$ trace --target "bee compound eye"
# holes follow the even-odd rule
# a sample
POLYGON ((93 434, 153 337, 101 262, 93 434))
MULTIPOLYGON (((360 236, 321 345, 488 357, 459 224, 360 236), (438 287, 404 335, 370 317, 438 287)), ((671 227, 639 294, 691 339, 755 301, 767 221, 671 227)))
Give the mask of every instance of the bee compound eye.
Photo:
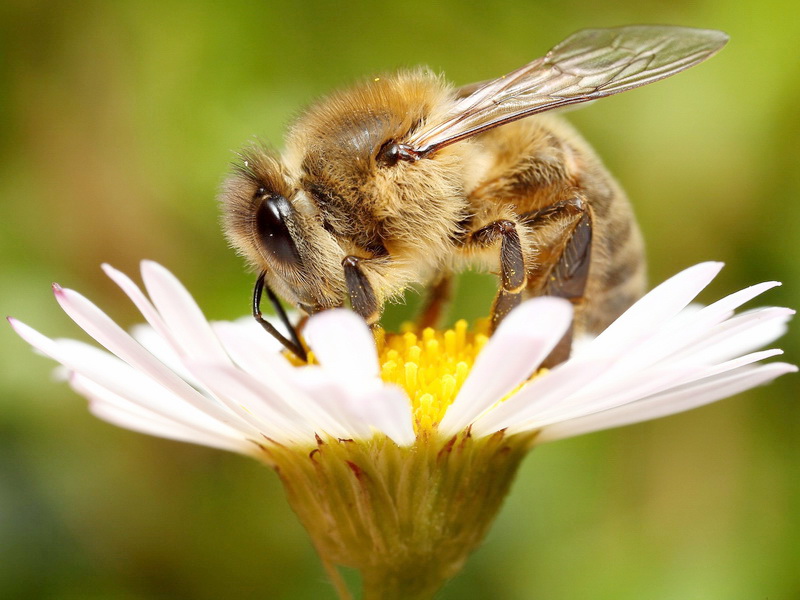
POLYGON ((258 238, 262 248, 276 260, 285 264, 296 265, 300 263, 300 255, 287 225, 287 221, 292 213, 292 206, 285 197, 277 194, 271 194, 265 196, 256 209, 255 226, 258 238))

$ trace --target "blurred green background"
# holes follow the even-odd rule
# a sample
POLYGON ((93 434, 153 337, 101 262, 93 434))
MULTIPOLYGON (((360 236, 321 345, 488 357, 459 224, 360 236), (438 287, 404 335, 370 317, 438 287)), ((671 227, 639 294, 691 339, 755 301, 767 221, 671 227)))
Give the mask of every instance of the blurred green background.
MULTIPOLYGON (((81 336, 54 302, 48 286, 53 280, 82 291, 127 326, 140 318, 98 266, 104 260, 134 275, 140 258, 160 260, 187 284, 211 318, 234 318, 247 312, 252 278, 220 236, 215 193, 235 150, 257 134, 279 146, 283 128, 298 108, 338 85, 398 66, 427 64, 461 84, 496 76, 531 60, 578 28, 652 22, 718 28, 731 34, 731 44, 712 61, 672 79, 604 101, 570 115, 628 189, 648 241, 652 283, 704 259, 724 260, 728 265, 704 299, 710 300, 755 282, 776 278, 786 283, 761 302, 799 307, 800 171, 797 148, 800 132, 800 10, 794 0, 756 4, 718 0, 608 4, 579 0, 502 3, 488 2, 299 3, 213 2, 180 0, 54 2, 6 0, 0 6, 0 200, 0 309, 54 336, 81 336)), ((689 414, 540 447, 526 460, 511 496, 485 544, 441 595, 441 599, 736 599, 800 597, 800 432, 796 375, 775 384, 689 414)), ((335 597, 308 540, 286 504, 276 476, 252 460, 118 430, 89 416, 81 399, 50 377, 53 364, 35 356, 7 327, 0 329, 0 598, 318 599, 335 597)), ((457 314, 472 317, 487 311, 493 281, 471 275, 462 284, 457 314)), ((780 342, 791 362, 800 360, 796 331, 780 342)))

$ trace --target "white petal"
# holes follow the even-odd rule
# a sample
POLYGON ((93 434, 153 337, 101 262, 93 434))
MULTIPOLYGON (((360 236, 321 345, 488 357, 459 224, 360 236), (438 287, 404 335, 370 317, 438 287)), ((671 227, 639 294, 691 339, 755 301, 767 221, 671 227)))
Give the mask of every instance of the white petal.
POLYGON ((268 341, 274 338, 259 328, 243 327, 240 323, 224 322, 215 322, 211 326, 227 353, 238 366, 256 376, 268 376, 269 381, 277 386, 276 391, 280 391, 285 379, 296 369, 285 357, 281 352, 282 345, 275 346, 268 341))
POLYGON ((691 363, 667 365, 632 376, 609 389, 592 389, 578 399, 572 398, 554 405, 549 409, 509 426, 509 433, 540 429, 562 421, 572 420, 637 402, 644 398, 682 388, 687 385, 698 385, 705 381, 711 381, 723 374, 782 353, 780 350, 768 350, 739 357, 721 364, 706 367, 696 366, 691 363))
POLYGON ((347 387, 346 383, 332 377, 329 373, 318 367, 306 367, 303 371, 303 376, 297 380, 297 384, 308 396, 316 402, 318 409, 324 410, 328 416, 329 427, 325 428, 325 432, 332 437, 346 439, 368 439, 373 435, 369 424, 362 414, 358 411, 353 398, 355 391, 347 387))
POLYGON ((254 434, 251 427, 225 409, 218 403, 202 395, 143 348, 97 307, 75 291, 58 287, 55 290, 57 300, 64 310, 75 322, 104 347, 136 369, 147 375, 170 391, 191 403, 195 407, 222 422, 254 434))
POLYGON ((670 365, 630 374, 627 378, 621 378, 612 384, 601 386, 587 386, 581 391, 548 406, 543 406, 530 417, 530 421, 518 426, 516 425, 509 427, 509 432, 518 430, 537 429, 550 424, 623 405, 639 399, 671 388, 683 382, 701 377, 705 370, 701 367, 690 365, 670 365))
POLYGON ((230 435, 235 431, 238 436, 239 431, 199 410, 184 398, 171 392, 147 376, 116 357, 93 346, 78 341, 65 339, 54 341, 53 351, 58 352, 57 356, 51 356, 75 372, 124 399, 130 404, 134 404, 150 412, 176 422, 182 423, 189 427, 230 435))
POLYGON ((376 431, 382 432, 399 445, 410 445, 415 439, 412 419, 411 404, 404 390, 380 383, 368 390, 359 391, 339 379, 334 377, 326 370, 314 366, 303 368, 296 380, 297 385, 306 391, 308 396, 316 401, 319 408, 324 409, 329 415, 329 420, 342 424, 339 430, 329 429, 325 432, 333 437, 349 439, 370 439, 376 431))
MULTIPOLYGON (((313 425, 316 431, 330 432, 335 431, 341 433, 348 429, 333 417, 328 407, 329 403, 316 399, 305 389, 304 378, 312 377, 312 382, 323 376, 315 372, 318 368, 310 370, 311 374, 307 375, 308 369, 304 367, 298 368, 292 366, 283 355, 273 351, 269 344, 264 344, 264 338, 269 336, 265 332, 231 323, 215 323, 214 328, 227 351, 236 363, 259 382, 264 388, 280 398, 291 398, 292 407, 304 420, 313 425)), ((342 437, 338 434, 333 437, 342 437)))
POLYGON ((367 423, 375 430, 383 433, 400 446, 408 446, 413 444, 416 438, 413 426, 413 419, 411 403, 405 391, 393 386, 385 386, 378 390, 356 399, 354 405, 367 423))
POLYGON ((700 313, 705 317, 710 317, 719 321, 729 317, 735 309, 768 290, 779 286, 782 284, 776 281, 771 281, 753 285, 733 293, 701 309, 700 313))
POLYGON ((463 429, 487 409, 533 374, 566 332, 572 319, 572 308, 569 302, 562 299, 546 297, 527 301, 512 311, 503 321, 480 354, 456 399, 448 409, 439 427, 439 432, 444 436, 450 436, 463 429))
POLYGON ((652 334, 682 310, 709 284, 722 268, 723 263, 707 262, 691 267, 672 277, 652 290, 630 308, 587 346, 584 351, 600 356, 619 351, 652 334))
POLYGON ((472 431, 476 436, 488 435, 534 418, 537 413, 557 405, 564 399, 588 386, 602 373, 608 369, 613 359, 599 359, 582 361, 569 361, 558 366, 551 371, 535 379, 521 390, 488 412, 474 423, 472 431))
POLYGON ((689 410, 739 393, 756 386, 766 384, 781 375, 797 371, 797 367, 784 363, 772 363, 764 365, 743 367, 712 379, 699 382, 620 407, 579 418, 561 422, 545 427, 536 439, 536 443, 541 443, 653 419, 689 410))
MULTIPOLYGON (((253 336, 254 339, 258 339, 261 345, 267 350, 275 354, 283 354, 285 350, 283 344, 270 334, 266 332, 263 328, 252 316, 248 316, 239 318, 233 321, 220 321, 220 323, 224 323, 249 333, 253 336)), ((276 320, 270 316, 263 317, 279 330, 284 336, 288 338, 290 334, 286 331, 282 322, 276 320)), ((287 315, 292 322, 299 320, 295 311, 287 311, 287 315)), ((213 329, 216 322, 211 322, 213 329)))
POLYGON ((157 263, 150 261, 142 261, 141 268, 144 283, 154 304, 186 356, 197 361, 217 362, 224 364, 228 359, 199 307, 190 294, 172 273, 157 263))
MULTIPOLYGON (((731 314, 730 310, 777 284, 772 281, 740 291, 700 310, 686 310, 675 318, 666 326, 644 334, 629 348, 620 348, 620 359, 596 382, 597 386, 608 385, 632 372, 641 372, 648 368, 669 363, 692 362, 698 365, 708 365, 747 353, 772 341, 784 332, 786 323, 793 312, 788 309, 771 308, 736 316, 724 321, 731 314), (771 326, 768 321, 776 321, 771 326)), ((582 352, 577 358, 588 355, 582 352)))
POLYGON ((183 350, 181 345, 156 309, 139 288, 128 276, 107 264, 103 264, 102 269, 122 290, 131 300, 146 319, 148 325, 142 324, 134 326, 131 330, 132 336, 152 354, 182 378, 195 387, 196 383, 190 375, 181 361, 181 356, 186 354, 183 350))
POLYGON ((131 300, 157 334, 171 346, 174 351, 180 351, 180 346, 173 337, 169 328, 153 305, 146 297, 137 285, 125 274, 107 264, 100 265, 103 270, 122 290, 131 300))
MULTIPOLYGON (((761 351, 754 352, 725 361, 708 367, 699 379, 711 377, 736 369, 740 367, 771 358, 775 356, 782 355, 783 351, 779 349, 769 349, 761 351)), ((691 379, 686 381, 682 381, 681 385, 695 381, 695 379, 691 379)))
POLYGON ((181 357, 176 351, 173 345, 155 331, 155 329, 148 324, 141 323, 130 327, 130 335, 151 354, 181 378, 196 388, 201 386, 189 372, 183 362, 181 357))
POLYGON ((785 332, 787 322, 795 312, 784 308, 770 307, 749 311, 735 316, 704 332, 703 337, 670 356, 670 360, 696 360, 708 363, 725 360, 754 350, 772 342, 785 332))
POLYGON ((109 354, 81 342, 70 340, 51 340, 21 322, 12 319, 12 325, 17 333, 35 348, 68 368, 111 392, 144 409, 166 419, 195 429, 232 435, 232 429, 227 425, 199 410, 184 398, 169 391, 145 375, 109 354))
POLYGON ((201 363, 194 364, 190 363, 190 368, 218 397, 223 399, 229 407, 243 418, 249 421, 260 431, 269 437, 281 441, 292 441, 309 440, 313 438, 314 430, 313 425, 305 421, 292 409, 293 397, 277 397, 247 373, 228 365, 205 364, 201 363))
MULTIPOLYGON (((619 355, 614 364, 581 391, 561 389, 557 382, 551 385, 552 395, 542 395, 537 388, 546 385, 550 376, 556 375, 557 371, 545 375, 522 390, 522 394, 540 394, 530 402, 522 402, 525 396, 513 397, 497 407, 472 428, 476 436, 505 428, 511 433, 551 426, 565 420, 572 421, 598 412, 609 411, 646 397, 669 391, 688 384, 699 385, 702 381, 780 353, 774 350, 745 354, 780 335, 793 311, 786 309, 764 309, 724 320, 730 317, 734 308, 777 284, 772 281, 737 292, 701 310, 686 310, 674 315, 677 305, 671 305, 673 314, 668 322, 640 323, 642 332, 629 338, 630 346, 610 344, 606 350, 611 358, 617 350, 619 355)), ((597 347, 593 352, 581 353, 560 367, 580 369, 586 358, 597 355, 597 347)), ((694 281, 695 290, 705 280, 701 278, 694 281)), ((703 277, 707 279, 715 269, 709 269, 703 277)))
POLYGON ((729 295, 707 306, 690 305, 673 319, 666 331, 659 332, 660 339, 669 344, 688 344, 695 345, 696 341, 706 339, 709 331, 733 316, 733 311, 753 298, 768 290, 780 285, 780 283, 772 281, 754 285, 729 295))
MULTIPOLYGON (((314 445, 314 433, 337 438, 368 439, 380 431, 402 446, 415 443, 411 403, 404 391, 381 382, 373 334, 359 316, 344 310, 326 311, 311 318, 305 333, 321 366, 293 367, 276 348, 276 342, 253 324, 209 324, 188 292, 166 268, 144 261, 142 272, 152 303, 128 277, 107 266, 103 267, 139 308, 152 327, 137 332, 152 353, 137 343, 95 306, 76 292, 56 288, 56 297, 66 313, 119 359, 77 341, 53 341, 11 319, 13 327, 29 342, 73 370, 72 386, 91 399, 91 410, 102 418, 147 433, 253 454, 263 436, 278 442, 314 445)), ((523 304, 509 315, 481 353, 458 396, 440 425, 439 433, 446 437, 472 424, 472 435, 488 435, 502 428, 512 433, 530 429, 542 431, 538 442, 655 417, 703 404, 796 369, 782 363, 753 367, 753 363, 777 354, 777 350, 756 351, 783 332, 792 310, 764 309, 733 316, 733 309, 777 284, 769 282, 742 290, 700 310, 686 305, 718 274, 720 263, 705 263, 683 271, 651 292, 584 348, 575 348, 572 359, 530 382, 503 403, 499 400, 531 375, 564 334, 572 317, 569 302, 546 297, 523 304)))
POLYGON ((69 380, 73 389, 90 400, 89 409, 96 416, 117 426, 159 437, 202 445, 244 454, 252 454, 256 447, 251 443, 240 437, 226 436, 196 429, 160 418, 155 414, 137 410, 137 406, 130 403, 96 383, 79 375, 75 375, 69 380))
POLYGON ((379 368, 374 337, 365 322, 355 313, 342 309, 334 309, 321 312, 310 317, 304 330, 304 335, 323 369, 341 381, 361 390, 374 388, 379 376, 379 368))

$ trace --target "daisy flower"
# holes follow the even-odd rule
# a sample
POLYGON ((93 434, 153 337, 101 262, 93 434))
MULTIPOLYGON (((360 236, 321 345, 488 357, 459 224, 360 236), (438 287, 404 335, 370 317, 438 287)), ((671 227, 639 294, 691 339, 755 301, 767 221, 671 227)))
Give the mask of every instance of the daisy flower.
POLYGON ((141 271, 147 295, 126 275, 106 265, 103 270, 121 287, 149 323, 128 334, 97 307, 76 291, 53 286, 61 308, 106 350, 74 340, 52 340, 14 319, 9 319, 16 332, 32 346, 68 369, 70 386, 89 400, 90 410, 101 419, 143 433, 237 452, 258 458, 277 470, 292 506, 308 531, 342 598, 350 597, 335 567, 346 566, 361 570, 365 598, 428 598, 459 569, 484 536, 510 486, 521 459, 536 444, 678 413, 727 397, 797 370, 787 362, 761 362, 782 352, 776 349, 758 350, 782 335, 793 310, 772 307, 733 313, 738 307, 779 283, 769 282, 746 288, 705 307, 689 305, 720 271, 721 263, 701 263, 682 272, 652 290, 597 337, 576 342, 571 358, 548 371, 539 367, 570 326, 573 307, 566 301, 554 298, 529 299, 509 314, 490 338, 480 325, 471 331, 463 320, 447 331, 407 329, 401 333, 373 332, 354 313, 339 308, 311 316, 303 332, 311 351, 310 365, 297 365, 253 320, 209 323, 186 289, 163 266, 145 261, 141 271))

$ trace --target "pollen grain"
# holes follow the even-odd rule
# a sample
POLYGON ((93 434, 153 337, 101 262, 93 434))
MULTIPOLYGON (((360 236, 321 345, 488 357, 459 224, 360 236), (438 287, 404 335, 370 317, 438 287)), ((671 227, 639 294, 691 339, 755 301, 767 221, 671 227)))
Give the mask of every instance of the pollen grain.
POLYGON ((378 329, 375 333, 382 379, 386 382, 395 384, 405 389, 411 399, 416 433, 432 431, 441 420, 464 382, 478 354, 488 340, 489 320, 479 320, 472 331, 465 320, 459 320, 452 328, 443 331, 426 328, 421 331, 413 324, 405 324, 399 333, 391 333, 378 329))

